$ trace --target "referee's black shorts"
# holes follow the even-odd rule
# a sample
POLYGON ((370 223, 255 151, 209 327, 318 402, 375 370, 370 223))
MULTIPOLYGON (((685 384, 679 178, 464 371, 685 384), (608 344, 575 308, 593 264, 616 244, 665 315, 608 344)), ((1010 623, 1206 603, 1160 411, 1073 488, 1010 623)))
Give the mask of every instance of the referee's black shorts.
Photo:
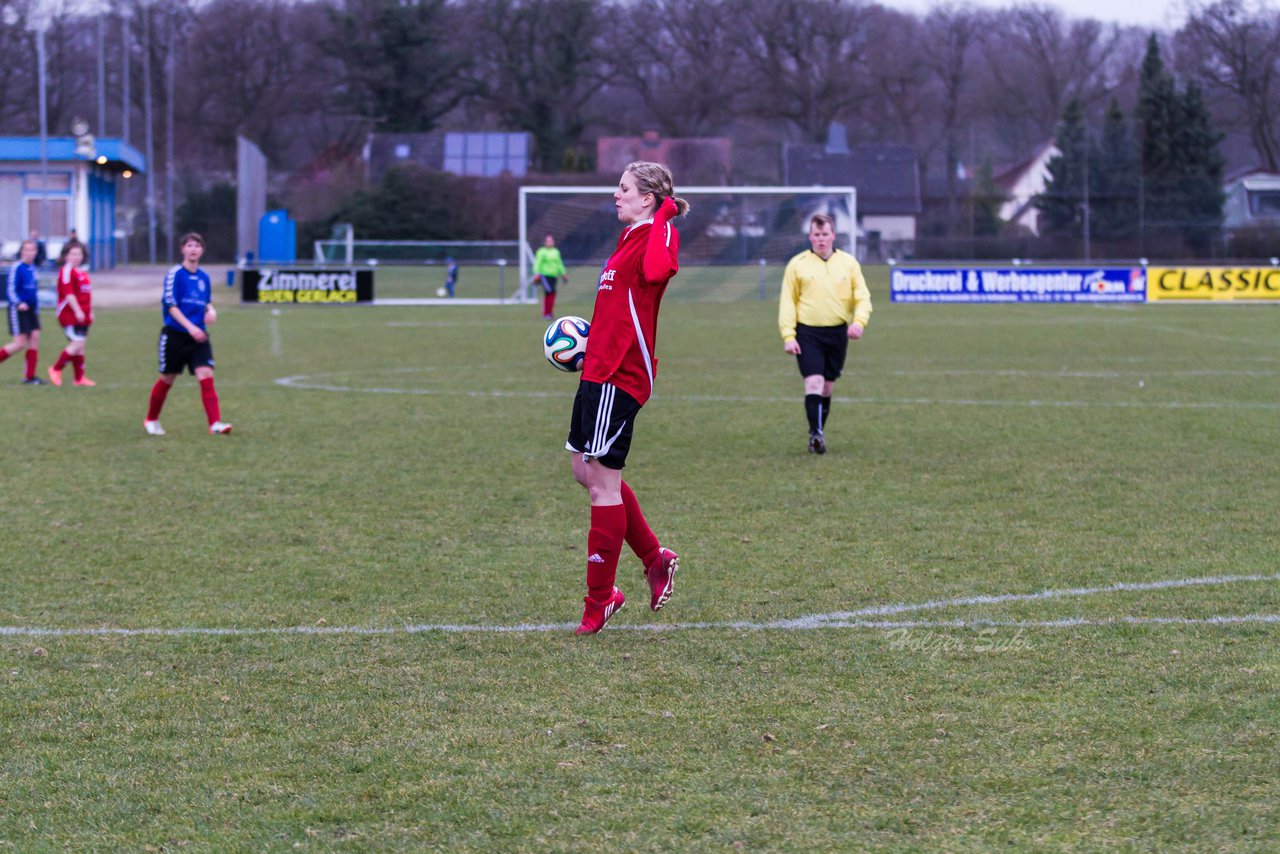
POLYGON ((566 449, 583 455, 585 459, 596 459, 606 468, 621 470, 624 466, 631 442, 635 419, 642 405, 625 392, 610 383, 600 383, 581 380, 575 397, 566 449))
POLYGON ((194 374, 197 367, 215 367, 211 344, 208 338, 203 342, 197 342, 187 331, 174 329, 166 325, 162 328, 158 343, 158 352, 159 374, 180 374, 185 367, 189 373, 194 374))
POLYGON ((848 347, 848 325, 816 327, 797 323, 796 332, 796 339, 801 351, 796 357, 800 372, 803 377, 821 375, 827 381, 834 381, 841 376, 846 359, 848 347))

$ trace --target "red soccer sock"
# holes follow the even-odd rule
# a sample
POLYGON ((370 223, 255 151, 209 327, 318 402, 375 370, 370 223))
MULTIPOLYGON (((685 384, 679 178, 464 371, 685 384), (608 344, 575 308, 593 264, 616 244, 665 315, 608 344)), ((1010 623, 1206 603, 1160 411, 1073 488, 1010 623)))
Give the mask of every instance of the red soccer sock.
POLYGON ((587 582, 589 597, 595 602, 605 602, 612 596, 620 553, 626 535, 627 515, 624 505, 592 505, 591 510, 591 525, 588 536, 587 582))
POLYGON ((0 348, 0 363, 5 361, 13 354, 7 348, 0 348))
POLYGON ((38 358, 38 351, 34 349, 28 349, 26 352, 26 373, 25 377, 29 380, 35 378, 38 358))
POLYGON ((211 425, 220 420, 220 409, 218 396, 215 389, 213 377, 208 377, 200 380, 201 394, 203 404, 206 412, 208 423, 211 425))
POLYGON ((60 354, 53 367, 56 372, 62 370, 68 361, 72 361, 73 357, 64 349, 60 354))
POLYGON ((83 380, 85 372, 84 367, 85 361, 84 356, 81 354, 70 357, 73 366, 75 381, 83 380))
POLYGON ((555 297, 555 293, 544 293, 543 310, 544 315, 550 315, 554 312, 555 297))
POLYGON ((621 492, 626 515, 626 542, 646 567, 660 547, 659 541, 646 521, 637 498, 624 480, 621 485, 621 492))
POLYGON ((147 421, 154 421, 158 419, 171 385, 166 383, 162 380, 157 380, 151 392, 148 413, 146 417, 147 421))

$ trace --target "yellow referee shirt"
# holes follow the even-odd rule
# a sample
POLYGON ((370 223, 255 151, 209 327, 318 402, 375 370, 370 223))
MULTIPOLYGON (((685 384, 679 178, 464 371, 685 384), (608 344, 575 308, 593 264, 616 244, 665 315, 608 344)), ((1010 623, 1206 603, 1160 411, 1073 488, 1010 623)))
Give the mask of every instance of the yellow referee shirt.
POLYGON ((857 259, 837 248, 826 261, 809 249, 792 258, 785 269, 781 291, 778 318, 779 327, 784 343, 796 338, 796 323, 817 327, 847 325, 856 321, 865 327, 873 310, 869 291, 857 259))

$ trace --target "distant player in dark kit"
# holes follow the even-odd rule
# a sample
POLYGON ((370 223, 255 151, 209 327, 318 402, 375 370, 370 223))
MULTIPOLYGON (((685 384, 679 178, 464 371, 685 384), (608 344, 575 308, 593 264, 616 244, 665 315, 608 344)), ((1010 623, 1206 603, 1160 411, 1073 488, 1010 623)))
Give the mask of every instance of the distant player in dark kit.
POLYGON ((459 275, 459 266, 453 258, 446 258, 446 268, 445 289, 448 297, 452 298, 455 297, 455 291, 459 275))
POLYGON ((36 370, 41 327, 38 308, 38 286, 35 262, 38 247, 35 240, 29 239, 21 243, 18 260, 9 270, 6 287, 9 327, 13 340, 0 349, 0 363, 26 348, 26 368, 23 383, 29 385, 40 385, 44 382, 36 376, 36 370))
POLYGON ((91 284, 88 274, 79 268, 85 257, 83 244, 69 240, 61 250, 58 268, 58 320, 69 342, 56 361, 47 371, 54 386, 62 386, 62 372, 68 362, 73 365, 75 386, 96 386, 95 382, 85 375, 84 364, 84 352, 85 344, 93 318, 91 298, 91 284))
POLYGON ((808 451, 824 455, 827 449, 824 430, 830 410, 834 383, 842 374, 847 354, 848 342, 862 337, 872 311, 870 295, 859 264, 851 255, 834 247, 835 235, 833 219, 824 213, 812 216, 808 235, 812 248, 793 257, 785 269, 781 291, 778 322, 786 353, 795 355, 804 382, 806 415, 809 427, 808 451))
POLYGON ((661 544, 643 515, 637 498, 622 476, 637 415, 652 393, 657 367, 656 344, 658 311, 666 288, 678 271, 679 235, 670 220, 688 212, 688 203, 674 196, 672 174, 665 165, 636 161, 625 168, 614 196, 617 219, 627 225, 599 277, 581 381, 575 398, 566 448, 572 452, 572 470, 576 481, 587 489, 591 508, 586 574, 588 593, 578 634, 595 634, 625 605, 625 596, 615 585, 617 566, 624 541, 640 559, 651 593, 650 609, 658 612, 672 595, 679 557, 661 544))
POLYGON ((214 383, 214 358, 206 327, 216 321, 216 312, 211 303, 211 278, 198 265, 205 249, 204 239, 197 233, 189 233, 180 239, 183 263, 172 268, 166 275, 162 300, 163 324, 158 344, 159 377, 152 390, 147 416, 142 425, 149 435, 159 436, 166 435, 158 419, 168 393, 178 374, 185 368, 199 379, 203 405, 207 416, 209 433, 213 435, 229 434, 233 426, 220 420, 220 406, 214 383))

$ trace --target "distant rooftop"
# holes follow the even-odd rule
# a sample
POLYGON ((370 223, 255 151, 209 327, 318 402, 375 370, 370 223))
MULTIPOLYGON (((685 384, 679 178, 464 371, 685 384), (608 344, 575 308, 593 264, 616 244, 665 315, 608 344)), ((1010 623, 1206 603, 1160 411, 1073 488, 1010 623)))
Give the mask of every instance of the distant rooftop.
MULTIPOLYGON (((104 164, 120 169, 128 169, 145 174, 146 162, 142 154, 133 147, 119 139, 109 138, 99 138, 94 141, 96 157, 88 157, 76 153, 76 137, 48 137, 47 142, 47 160, 52 163, 71 162, 89 162, 101 157, 107 158, 104 164)), ((0 162, 11 162, 18 161, 35 162, 41 160, 40 137, 0 137, 0 162)))
POLYGON ((788 185, 852 185, 856 188, 859 214, 897 215, 916 215, 922 212, 920 173, 916 152, 908 145, 850 145, 845 152, 819 144, 787 144, 784 150, 784 176, 788 185))

